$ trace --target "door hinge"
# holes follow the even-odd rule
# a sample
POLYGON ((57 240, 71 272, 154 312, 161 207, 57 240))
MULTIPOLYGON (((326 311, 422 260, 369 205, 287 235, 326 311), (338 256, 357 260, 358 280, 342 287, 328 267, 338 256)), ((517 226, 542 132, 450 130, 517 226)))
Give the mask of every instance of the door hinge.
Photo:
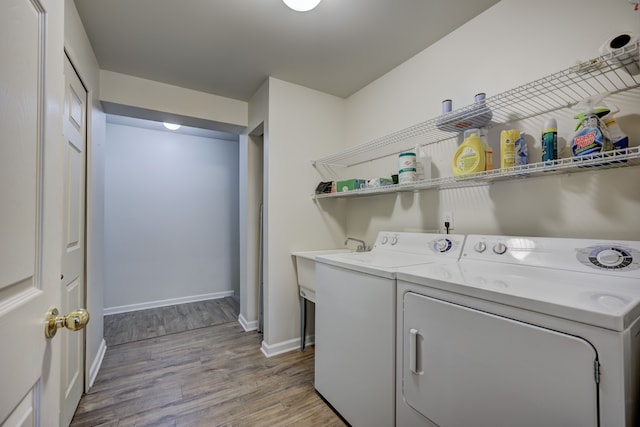
POLYGON ((595 380, 596 384, 599 384, 600 382, 600 364, 598 360, 596 359, 594 362, 594 368, 595 380))

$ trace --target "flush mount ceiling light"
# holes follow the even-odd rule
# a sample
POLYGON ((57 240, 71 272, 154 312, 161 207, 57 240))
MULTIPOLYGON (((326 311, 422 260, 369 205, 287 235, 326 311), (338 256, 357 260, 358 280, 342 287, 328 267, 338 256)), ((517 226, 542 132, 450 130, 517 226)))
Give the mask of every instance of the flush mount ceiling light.
POLYGON ((182 126, 178 124, 169 123, 165 122, 163 124, 165 128, 169 129, 170 130, 176 130, 180 128, 182 126))
POLYGON ((282 0, 286 5, 293 10, 303 12, 309 11, 315 8, 319 4, 321 0, 282 0))

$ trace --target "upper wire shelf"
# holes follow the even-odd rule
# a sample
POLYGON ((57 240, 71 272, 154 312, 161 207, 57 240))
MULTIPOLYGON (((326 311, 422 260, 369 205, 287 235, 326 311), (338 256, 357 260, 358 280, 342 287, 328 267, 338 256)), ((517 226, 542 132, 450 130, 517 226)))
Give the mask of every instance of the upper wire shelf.
POLYGON ((388 193, 409 192, 432 189, 439 189, 458 188, 485 185, 496 181, 538 176, 546 176, 576 172, 583 172, 604 169, 617 168, 640 165, 640 147, 632 147, 617 150, 578 157, 561 158, 557 160, 533 163, 507 168, 486 171, 454 177, 450 176, 372 188, 365 188, 343 192, 318 194, 314 195, 313 199, 358 197, 369 196, 388 193))
MULTIPOLYGON (((640 86, 640 74, 633 76, 627 70, 626 66, 638 62, 640 47, 640 42, 636 42, 602 56, 578 64, 574 66, 486 99, 485 104, 492 114, 490 126, 528 118, 560 109, 570 107, 587 97, 604 93, 613 94, 640 86)), ((443 125, 443 118, 451 116, 456 118, 456 123, 466 120, 471 121, 480 114, 476 103, 426 121, 328 156, 312 161, 313 166, 325 165, 331 168, 335 166, 348 167, 396 154, 413 147, 418 140, 423 145, 435 143, 455 137, 462 129, 456 128, 455 124, 443 125)))

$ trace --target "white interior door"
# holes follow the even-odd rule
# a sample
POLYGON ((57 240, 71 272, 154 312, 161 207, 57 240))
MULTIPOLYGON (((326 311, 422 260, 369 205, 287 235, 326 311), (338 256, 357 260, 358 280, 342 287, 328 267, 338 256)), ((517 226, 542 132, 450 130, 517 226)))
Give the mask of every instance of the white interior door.
MULTIPOLYGON (((85 307, 85 205, 86 131, 86 109, 87 92, 66 55, 64 68, 65 82, 63 128, 65 147, 63 239, 61 294, 61 313, 67 313, 79 307, 85 307)), ((84 367, 85 333, 82 331, 74 333, 62 333, 62 367, 61 371, 62 399, 60 425, 65 426, 69 425, 84 390, 84 367)))
POLYGON ((60 341, 47 340, 44 333, 45 313, 59 302, 58 284, 60 277, 62 174, 62 91, 63 3, 57 0, 2 0, 0 12, 0 164, 0 341, 2 349, 0 360, 0 425, 12 426, 46 425, 59 418, 59 363, 60 341))
POLYGON ((438 426, 445 427, 452 426, 586 427, 598 425, 598 391, 594 371, 597 355, 591 344, 580 338, 413 293, 405 293, 403 299, 403 320, 402 395, 407 404, 438 426))

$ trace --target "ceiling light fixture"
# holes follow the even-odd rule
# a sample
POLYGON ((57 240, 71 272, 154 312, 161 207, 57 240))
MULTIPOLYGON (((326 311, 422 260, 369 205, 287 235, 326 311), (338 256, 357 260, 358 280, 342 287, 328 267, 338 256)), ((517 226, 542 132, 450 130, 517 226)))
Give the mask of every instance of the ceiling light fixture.
POLYGON ((303 12, 309 11, 315 8, 319 4, 321 0, 282 0, 286 5, 293 10, 303 12))
POLYGON ((173 131, 178 129, 182 126, 178 124, 169 123, 165 122, 163 124, 165 128, 166 128, 173 131))

